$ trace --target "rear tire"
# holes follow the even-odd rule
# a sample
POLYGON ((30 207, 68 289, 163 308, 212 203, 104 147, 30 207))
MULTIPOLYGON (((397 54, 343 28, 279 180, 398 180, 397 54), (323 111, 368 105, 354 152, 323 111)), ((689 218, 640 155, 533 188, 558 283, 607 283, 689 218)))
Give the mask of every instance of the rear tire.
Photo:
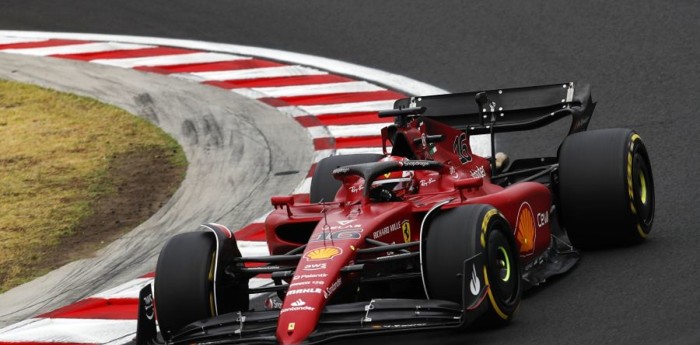
POLYGON ((629 129, 604 129, 573 134, 565 139, 559 151, 559 176, 558 193, 560 202, 561 222, 574 246, 585 249, 589 249, 621 245, 630 245, 642 242, 651 231, 654 216, 655 200, 653 179, 649 157, 644 144, 638 134, 629 129))
POLYGON ((336 180, 332 175, 332 171, 337 168, 342 166, 372 162, 376 162, 384 156, 380 154, 368 154, 359 154, 332 156, 322 159, 316 166, 311 182, 310 189, 310 203, 317 203, 322 201, 329 202, 333 201, 337 192, 341 186, 341 181, 336 180))
POLYGON ((517 309, 521 300, 522 288, 521 273, 518 254, 513 234, 507 222, 494 207, 487 205, 468 205, 448 210, 436 216, 431 222, 424 241, 423 272, 428 298, 446 300, 462 304, 464 261, 482 253, 484 257, 484 267, 473 267, 485 273, 485 284, 489 285, 488 296, 489 309, 478 321, 485 326, 500 326, 508 323, 517 309), (483 234, 484 244, 482 245, 482 229, 486 229, 483 234))

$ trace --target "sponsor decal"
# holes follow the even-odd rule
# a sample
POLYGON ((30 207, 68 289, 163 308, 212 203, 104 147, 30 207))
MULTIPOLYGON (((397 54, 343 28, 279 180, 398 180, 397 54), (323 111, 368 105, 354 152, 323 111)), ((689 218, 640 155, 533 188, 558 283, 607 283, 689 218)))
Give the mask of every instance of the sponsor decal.
POLYGON ((411 234, 410 223, 408 220, 402 220, 404 221, 397 222, 390 225, 374 232, 372 236, 375 239, 382 237, 401 229, 403 236, 405 242, 410 242, 411 238, 411 234))
POLYGON ((459 157, 461 164, 466 164, 472 160, 471 156, 469 153, 467 143, 467 138, 466 133, 461 133, 460 135, 455 137, 453 144, 453 152, 459 157))
POLYGON ((358 186, 351 186, 350 188, 350 192, 353 193, 357 193, 362 191, 363 189, 364 191, 364 184, 362 184, 358 186))
POLYGON ((481 289, 481 284, 479 279, 477 275, 475 265, 473 265, 473 270, 472 275, 469 286, 470 286, 470 292, 476 297, 481 289))
POLYGON ((336 281, 324 290, 323 295, 324 293, 324 298, 328 299, 333 293, 333 292, 337 290, 337 288, 341 285, 342 279, 340 276, 336 281))
POLYGON ((323 270, 327 269, 327 264, 325 263, 314 263, 312 264, 308 264, 304 265, 303 270, 306 271, 323 270))
POLYGON ((288 325, 288 332, 293 332, 295 328, 295 324, 294 322, 290 322, 288 325))
POLYGON ((278 299, 276 295, 273 297, 271 297, 265 300, 265 308, 268 310, 280 310, 283 306, 282 302, 278 299))
POLYGON ((450 175, 454 178, 459 178, 459 175, 454 167, 450 166, 449 171, 450 175))
POLYGON ((360 224, 350 224, 346 225, 342 225, 330 226, 328 227, 324 226, 325 229, 334 230, 332 231, 341 230, 356 229, 360 229, 361 231, 362 225, 360 224))
POLYGON ((478 166, 478 167, 472 170, 470 170, 470 173, 471 177, 476 178, 483 178, 487 175, 486 174, 484 166, 478 166))
POLYGON ((315 309, 315 307, 307 306, 302 306, 298 307, 293 307, 282 309, 279 314, 283 314, 287 312, 304 311, 314 311, 315 309))
POLYGON ((298 299, 297 301, 291 303, 292 306, 294 307, 298 307, 306 305, 306 304, 302 299, 298 299))
POLYGON ((149 294, 143 298, 144 306, 144 311, 145 315, 148 320, 153 320, 154 316, 153 299, 153 298, 152 294, 149 294))
POLYGON ((356 219, 353 219, 349 220, 342 220, 336 221, 341 225, 347 225, 355 221, 356 221, 356 219))
POLYGON ((421 187, 426 187, 436 182, 436 179, 435 179, 431 177, 427 180, 420 180, 419 182, 421 187))
POLYGON ((330 232, 323 232, 318 234, 313 238, 309 241, 316 242, 336 240, 340 240, 361 239, 361 233, 362 229, 358 229, 356 230, 345 230, 332 233, 330 232))
POLYGON ((373 234, 373 238, 376 239, 387 235, 397 230, 401 229, 401 226, 402 222, 397 222, 392 224, 374 232, 373 234))
POLYGON ((383 175, 387 180, 391 175, 391 173, 386 173, 383 175))
POLYGON ((295 280, 310 279, 319 279, 326 278, 328 275, 325 273, 320 273, 316 274, 306 274, 296 275, 292 278, 295 280))
POLYGON ((549 223, 549 213, 550 212, 546 211, 543 213, 537 213, 537 223, 538 227, 542 227, 547 224, 549 223))
POLYGON ((386 325, 381 325, 376 327, 380 328, 378 327, 385 329, 394 329, 409 328, 424 327, 428 325, 427 323, 408 323, 410 324, 406 324, 386 325))
POLYGON ((325 282, 323 281, 296 281, 289 285, 290 288, 298 287, 298 286, 317 285, 325 285, 325 282))
POLYGON ((415 161, 405 161, 401 162, 403 167, 421 167, 419 168, 429 167, 432 163, 429 161, 424 161, 419 160, 415 161))
POLYGON ((334 175, 338 174, 343 175, 348 173, 349 172, 349 168, 345 167, 341 167, 333 170, 332 173, 334 175))
POLYGON ((295 281, 288 286, 291 288, 301 286, 309 285, 313 282, 309 281, 298 281, 300 282, 295 281))
POLYGON ((323 293, 322 289, 318 288, 299 288, 301 289, 288 290, 286 294, 286 296, 288 296, 300 294, 323 294, 323 293))
POLYGON ((342 249, 334 246, 329 246, 315 249, 308 252, 304 254, 304 258, 308 261, 327 260, 331 259, 343 253, 342 249))
POLYGON ((520 245, 520 255, 529 255, 534 251, 534 247, 536 236, 536 231, 535 216, 529 203, 526 202, 520 205, 516 222, 516 228, 515 235, 516 239, 520 245))

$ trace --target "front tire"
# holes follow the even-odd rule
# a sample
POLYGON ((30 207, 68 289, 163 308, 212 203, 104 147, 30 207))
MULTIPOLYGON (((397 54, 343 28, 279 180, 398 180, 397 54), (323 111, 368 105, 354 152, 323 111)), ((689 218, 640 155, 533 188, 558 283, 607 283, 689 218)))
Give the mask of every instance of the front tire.
POLYGON ((214 316, 213 291, 214 257, 216 246, 213 236, 205 232, 191 232, 177 235, 171 238, 163 248, 158 259, 155 275, 155 294, 157 316, 161 332, 167 340, 177 331, 189 323, 214 316))
POLYGON ((483 267, 473 267, 480 276, 485 277, 485 284, 490 287, 487 291, 489 308, 479 321, 487 326, 500 326, 508 323, 519 306, 522 292, 521 272, 517 250, 513 234, 505 218, 491 205, 468 205, 448 210, 438 215, 431 221, 424 242, 423 265, 426 291, 431 299, 439 299, 462 303, 464 262, 480 254, 484 256, 483 267))
POLYGON ((650 232, 653 224, 655 203, 654 186, 650 160, 646 148, 639 135, 630 129, 604 129, 573 134, 565 139, 559 151, 559 178, 558 191, 561 209, 561 221, 573 245, 586 249, 642 243, 650 232))

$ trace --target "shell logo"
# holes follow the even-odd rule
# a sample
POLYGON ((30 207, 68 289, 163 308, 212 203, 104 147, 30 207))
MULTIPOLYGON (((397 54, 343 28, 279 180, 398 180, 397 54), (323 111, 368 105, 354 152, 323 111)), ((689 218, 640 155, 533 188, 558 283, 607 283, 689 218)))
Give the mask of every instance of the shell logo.
POLYGON ((309 261, 324 260, 331 259, 336 256, 342 254, 342 249, 336 247, 328 247, 318 248, 313 250, 306 253, 304 257, 309 261))
POLYGON ((516 232, 515 237, 520 246, 520 255, 526 255, 530 254, 534 251, 534 247, 536 236, 536 227, 534 214, 531 207, 528 203, 523 203, 520 207, 516 223, 516 232))

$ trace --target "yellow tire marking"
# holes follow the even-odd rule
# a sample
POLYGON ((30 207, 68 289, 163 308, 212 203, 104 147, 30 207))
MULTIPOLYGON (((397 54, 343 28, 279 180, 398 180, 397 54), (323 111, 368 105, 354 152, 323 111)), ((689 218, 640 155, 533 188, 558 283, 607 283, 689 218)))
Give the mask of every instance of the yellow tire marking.
POLYGON ((637 228, 638 232, 642 238, 646 238, 647 236, 647 234, 646 234, 641 226, 642 225, 637 224, 637 228))
POLYGON ((484 273, 485 284, 488 286, 487 292, 488 298, 489 296, 490 303, 497 315, 503 319, 506 320, 509 318, 508 315, 503 312, 499 307, 496 302, 492 292, 488 277, 486 266, 484 265, 483 269, 484 273))
MULTIPOLYGON (((212 251, 212 256, 209 273, 208 276, 208 281, 212 284, 214 283, 216 253, 212 251)), ((214 297, 214 290, 212 285, 210 292, 209 293, 209 297, 210 311, 212 316, 216 316, 216 311, 214 297)))
POLYGON ((480 237, 482 248, 485 248, 486 245, 485 236, 488 226, 491 217, 499 213, 497 209, 491 209, 486 213, 482 222, 481 231, 481 237, 480 237))

